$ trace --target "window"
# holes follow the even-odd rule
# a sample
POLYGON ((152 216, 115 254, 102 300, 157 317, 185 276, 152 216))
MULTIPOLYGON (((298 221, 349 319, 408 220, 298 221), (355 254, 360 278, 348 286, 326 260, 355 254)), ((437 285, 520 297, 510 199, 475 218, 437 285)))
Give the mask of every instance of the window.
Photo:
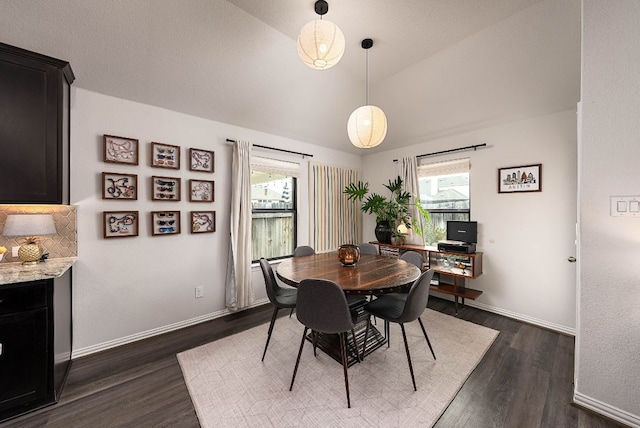
POLYGON ((290 162, 258 157, 252 157, 251 184, 252 226, 252 261, 256 261, 263 257, 267 259, 277 259, 291 256, 296 245, 297 229, 297 217, 296 184, 299 173, 299 164, 290 162))
POLYGON ((446 239, 446 224, 448 220, 470 221, 469 175, 470 165, 469 158, 456 160, 419 165, 418 170, 420 198, 420 204, 430 212, 431 224, 426 228, 425 241, 426 245, 436 245, 438 241, 446 239))

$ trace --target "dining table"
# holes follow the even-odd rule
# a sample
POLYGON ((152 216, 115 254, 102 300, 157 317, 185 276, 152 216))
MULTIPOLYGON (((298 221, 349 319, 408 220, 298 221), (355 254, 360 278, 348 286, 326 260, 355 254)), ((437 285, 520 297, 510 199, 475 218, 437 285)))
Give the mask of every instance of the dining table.
MULTIPOLYGON (((282 261, 276 266, 276 275, 284 283, 296 288, 302 280, 312 278, 330 280, 338 284, 344 291, 347 296, 351 311, 357 314, 355 328, 357 348, 361 354, 364 346, 366 356, 388 342, 387 335, 384 335, 372 325, 365 344, 365 332, 369 317, 364 308, 367 302, 367 297, 408 290, 409 286, 421 275, 421 270, 414 265, 393 257, 377 255, 361 255, 356 265, 344 266, 339 260, 337 252, 326 252, 305 256, 289 258, 282 261)), ((336 361, 341 362, 340 346, 338 335, 320 334, 316 345, 336 361)), ((348 366, 358 361, 358 355, 350 340, 348 344, 348 366)))

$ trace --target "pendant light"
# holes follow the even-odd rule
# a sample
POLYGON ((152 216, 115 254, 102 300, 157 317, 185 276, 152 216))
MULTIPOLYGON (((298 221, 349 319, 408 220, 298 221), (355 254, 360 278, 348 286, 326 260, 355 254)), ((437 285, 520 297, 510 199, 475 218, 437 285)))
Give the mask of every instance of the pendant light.
POLYGON ((328 10, 328 3, 324 0, 319 0, 315 2, 315 12, 320 15, 320 19, 312 21, 305 25, 301 30, 298 36, 297 43, 297 48, 299 56, 306 65, 317 70, 325 70, 330 68, 337 64, 343 56, 345 48, 345 38, 340 28, 330 21, 322 20, 322 15, 326 14, 328 10))
POLYGON ((362 48, 366 50, 366 105, 359 107, 350 115, 347 126, 348 135, 351 142, 354 146, 361 148, 372 148, 383 142, 387 132, 387 122, 385 114, 382 109, 373 105, 369 105, 369 87, 368 49, 372 47, 373 43, 372 39, 364 39, 361 44, 362 48))

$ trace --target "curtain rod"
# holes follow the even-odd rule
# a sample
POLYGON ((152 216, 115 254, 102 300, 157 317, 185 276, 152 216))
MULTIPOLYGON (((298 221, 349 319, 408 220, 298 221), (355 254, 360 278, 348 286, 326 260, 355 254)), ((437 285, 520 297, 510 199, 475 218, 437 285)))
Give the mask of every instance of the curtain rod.
MULTIPOLYGON (((253 147, 256 147, 271 150, 289 153, 299 155, 303 157, 307 156, 312 158, 315 155, 293 151, 265 146, 256 144, 252 144, 253 147)), ((226 139, 227 142, 236 143, 236 141, 231 139, 226 139)))
MULTIPOLYGON (((481 143, 483 144, 474 145, 458 148, 441 151, 429 153, 427 154, 417 155, 416 158, 419 158, 439 155, 454 152, 468 150, 473 149, 474 151, 478 148, 480 147, 484 147, 488 144, 484 143, 481 143)), ((399 160, 394 158, 393 162, 397 162, 399 160)))

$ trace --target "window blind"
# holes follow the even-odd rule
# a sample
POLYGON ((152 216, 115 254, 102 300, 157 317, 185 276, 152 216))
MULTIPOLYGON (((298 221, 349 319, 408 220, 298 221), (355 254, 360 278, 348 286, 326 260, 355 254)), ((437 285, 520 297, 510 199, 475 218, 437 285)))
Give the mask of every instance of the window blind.
POLYGON ((265 173, 271 173, 294 177, 297 178, 300 176, 300 164, 295 162, 291 162, 262 157, 253 156, 251 159, 251 166, 253 171, 257 171, 265 173))
POLYGON ((427 163, 424 161, 420 162, 418 166, 418 177, 427 177, 462 173, 470 171, 470 159, 468 158, 432 163, 427 163))

